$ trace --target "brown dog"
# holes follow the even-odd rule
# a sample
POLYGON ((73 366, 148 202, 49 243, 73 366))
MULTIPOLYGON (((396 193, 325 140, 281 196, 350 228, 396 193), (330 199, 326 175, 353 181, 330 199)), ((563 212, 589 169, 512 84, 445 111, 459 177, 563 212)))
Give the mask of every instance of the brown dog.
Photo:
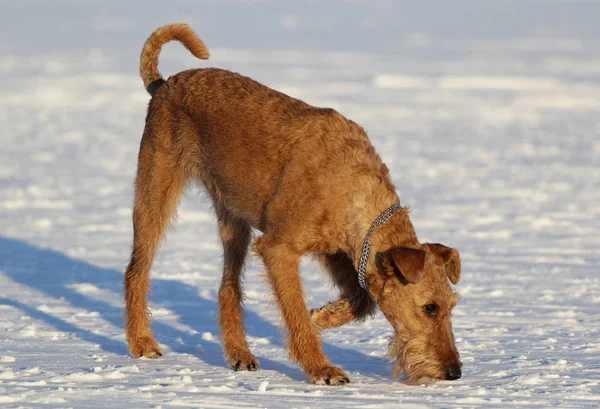
POLYGON ((378 304, 396 332, 389 351, 396 360, 395 373, 405 371, 408 383, 419 383, 431 378, 454 379, 461 377, 461 365, 452 334, 450 311, 458 300, 447 281, 458 282, 460 275, 459 253, 440 244, 420 244, 405 208, 399 207, 399 199, 387 170, 362 128, 332 109, 316 108, 235 73, 215 68, 188 70, 164 80, 158 70, 158 57, 163 44, 177 39, 198 58, 208 59, 207 47, 186 24, 162 26, 149 37, 141 53, 141 76, 151 98, 140 148, 133 217, 134 232, 133 251, 125 274, 126 328, 130 352, 135 356, 157 357, 162 355, 149 326, 147 295, 150 287, 149 273, 159 241, 174 212, 178 199, 189 181, 202 181, 213 201, 224 251, 224 269, 219 295, 219 319, 226 360, 234 370, 257 370, 259 364, 248 348, 243 321, 241 276, 251 237, 251 226, 263 233, 253 246, 264 262, 278 304, 287 325, 291 360, 298 362, 313 383, 333 385, 348 383, 347 374, 329 362, 320 345, 319 331, 368 317, 378 304), (338 300, 310 313, 306 308, 299 272, 299 259, 306 254, 317 255, 325 269, 342 291, 338 300))

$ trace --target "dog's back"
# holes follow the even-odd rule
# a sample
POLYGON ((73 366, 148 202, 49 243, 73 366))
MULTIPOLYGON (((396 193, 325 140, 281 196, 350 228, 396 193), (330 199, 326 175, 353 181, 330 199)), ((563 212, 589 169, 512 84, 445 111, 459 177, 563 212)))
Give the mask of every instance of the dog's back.
POLYGON ((351 172, 372 168, 378 173, 387 171, 372 147, 363 129, 331 108, 318 108, 267 87, 247 77, 223 69, 213 68, 186 70, 163 81, 158 70, 158 52, 163 43, 173 39, 179 40, 198 57, 208 56, 207 49, 186 25, 175 25, 160 29, 147 41, 156 48, 146 45, 142 54, 141 74, 147 89, 153 96, 149 108, 146 126, 152 129, 164 128, 167 132, 150 132, 144 138, 158 138, 182 154, 189 167, 204 184, 213 197, 250 222, 253 227, 264 230, 267 223, 267 208, 273 201, 275 193, 282 195, 285 186, 295 182, 294 195, 315 201, 315 194, 329 190, 327 184, 335 180, 338 193, 343 193, 344 187, 339 184, 340 179, 352 181, 351 188, 356 184, 350 173, 343 177, 330 177, 327 172, 351 172), (311 181, 306 192, 302 192, 304 184, 297 181, 311 181), (366 155, 356 155, 356 150, 362 150, 366 155), (152 37, 159 36, 160 42, 152 37))

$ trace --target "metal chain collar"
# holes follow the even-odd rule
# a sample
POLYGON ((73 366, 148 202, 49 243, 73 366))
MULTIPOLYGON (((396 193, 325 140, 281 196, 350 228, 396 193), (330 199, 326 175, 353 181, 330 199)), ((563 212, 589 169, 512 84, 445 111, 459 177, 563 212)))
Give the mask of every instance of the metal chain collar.
POLYGON ((358 266, 358 278, 360 286, 364 289, 368 291, 368 287, 366 283, 366 268, 369 255, 370 251, 370 237, 374 229, 382 225, 387 222, 396 211, 402 208, 400 204, 397 204, 390 207, 383 212, 373 223, 370 227, 366 235, 363 246, 358 266))

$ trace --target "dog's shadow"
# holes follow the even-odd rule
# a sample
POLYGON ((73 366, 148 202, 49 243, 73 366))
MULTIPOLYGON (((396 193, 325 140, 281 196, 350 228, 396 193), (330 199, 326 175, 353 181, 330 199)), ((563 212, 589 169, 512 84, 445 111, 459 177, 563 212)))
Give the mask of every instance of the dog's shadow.
MULTIPOLYGON (((78 284, 91 284, 99 289, 122 293, 123 272, 99 267, 84 261, 75 259, 52 249, 42 249, 16 239, 0 237, 0 272, 20 284, 41 292, 48 296, 66 301, 74 307, 97 312, 104 319, 116 327, 123 328, 123 310, 103 301, 85 295, 75 290, 78 284)), ((159 342, 166 345, 172 351, 194 355, 206 363, 218 367, 226 367, 219 344, 201 339, 202 332, 218 333, 216 315, 218 307, 215 302, 201 297, 197 288, 174 280, 154 279, 151 300, 154 304, 166 306, 178 316, 179 322, 198 332, 182 330, 157 320, 152 323, 153 330, 159 342)), ((35 319, 43 321, 57 330, 71 333, 83 340, 99 345, 104 352, 125 356, 129 354, 125 343, 95 333, 23 303, 16 299, 0 298, 0 304, 12 306, 35 319)), ((342 348, 325 343, 324 349, 333 361, 341 364, 344 369, 366 375, 389 378, 389 371, 383 360, 362 354, 358 351, 342 348)), ((270 343, 281 346, 281 332, 277 327, 247 307, 245 314, 245 322, 249 334, 255 337, 268 339, 270 343)), ((281 372, 296 380, 306 381, 306 376, 299 369, 258 355, 262 368, 281 372)))

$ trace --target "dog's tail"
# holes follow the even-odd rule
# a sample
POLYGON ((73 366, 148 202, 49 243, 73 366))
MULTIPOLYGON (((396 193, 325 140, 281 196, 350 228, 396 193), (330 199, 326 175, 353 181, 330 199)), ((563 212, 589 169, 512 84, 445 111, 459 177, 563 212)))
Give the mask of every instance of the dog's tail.
POLYGON ((174 24, 161 27, 154 31, 146 41, 142 50, 140 60, 140 73, 146 89, 153 96, 157 90, 165 81, 160 73, 158 69, 158 59, 162 46, 169 41, 176 40, 182 43, 195 57, 205 60, 209 58, 209 52, 207 47, 191 28, 186 24, 174 24))

